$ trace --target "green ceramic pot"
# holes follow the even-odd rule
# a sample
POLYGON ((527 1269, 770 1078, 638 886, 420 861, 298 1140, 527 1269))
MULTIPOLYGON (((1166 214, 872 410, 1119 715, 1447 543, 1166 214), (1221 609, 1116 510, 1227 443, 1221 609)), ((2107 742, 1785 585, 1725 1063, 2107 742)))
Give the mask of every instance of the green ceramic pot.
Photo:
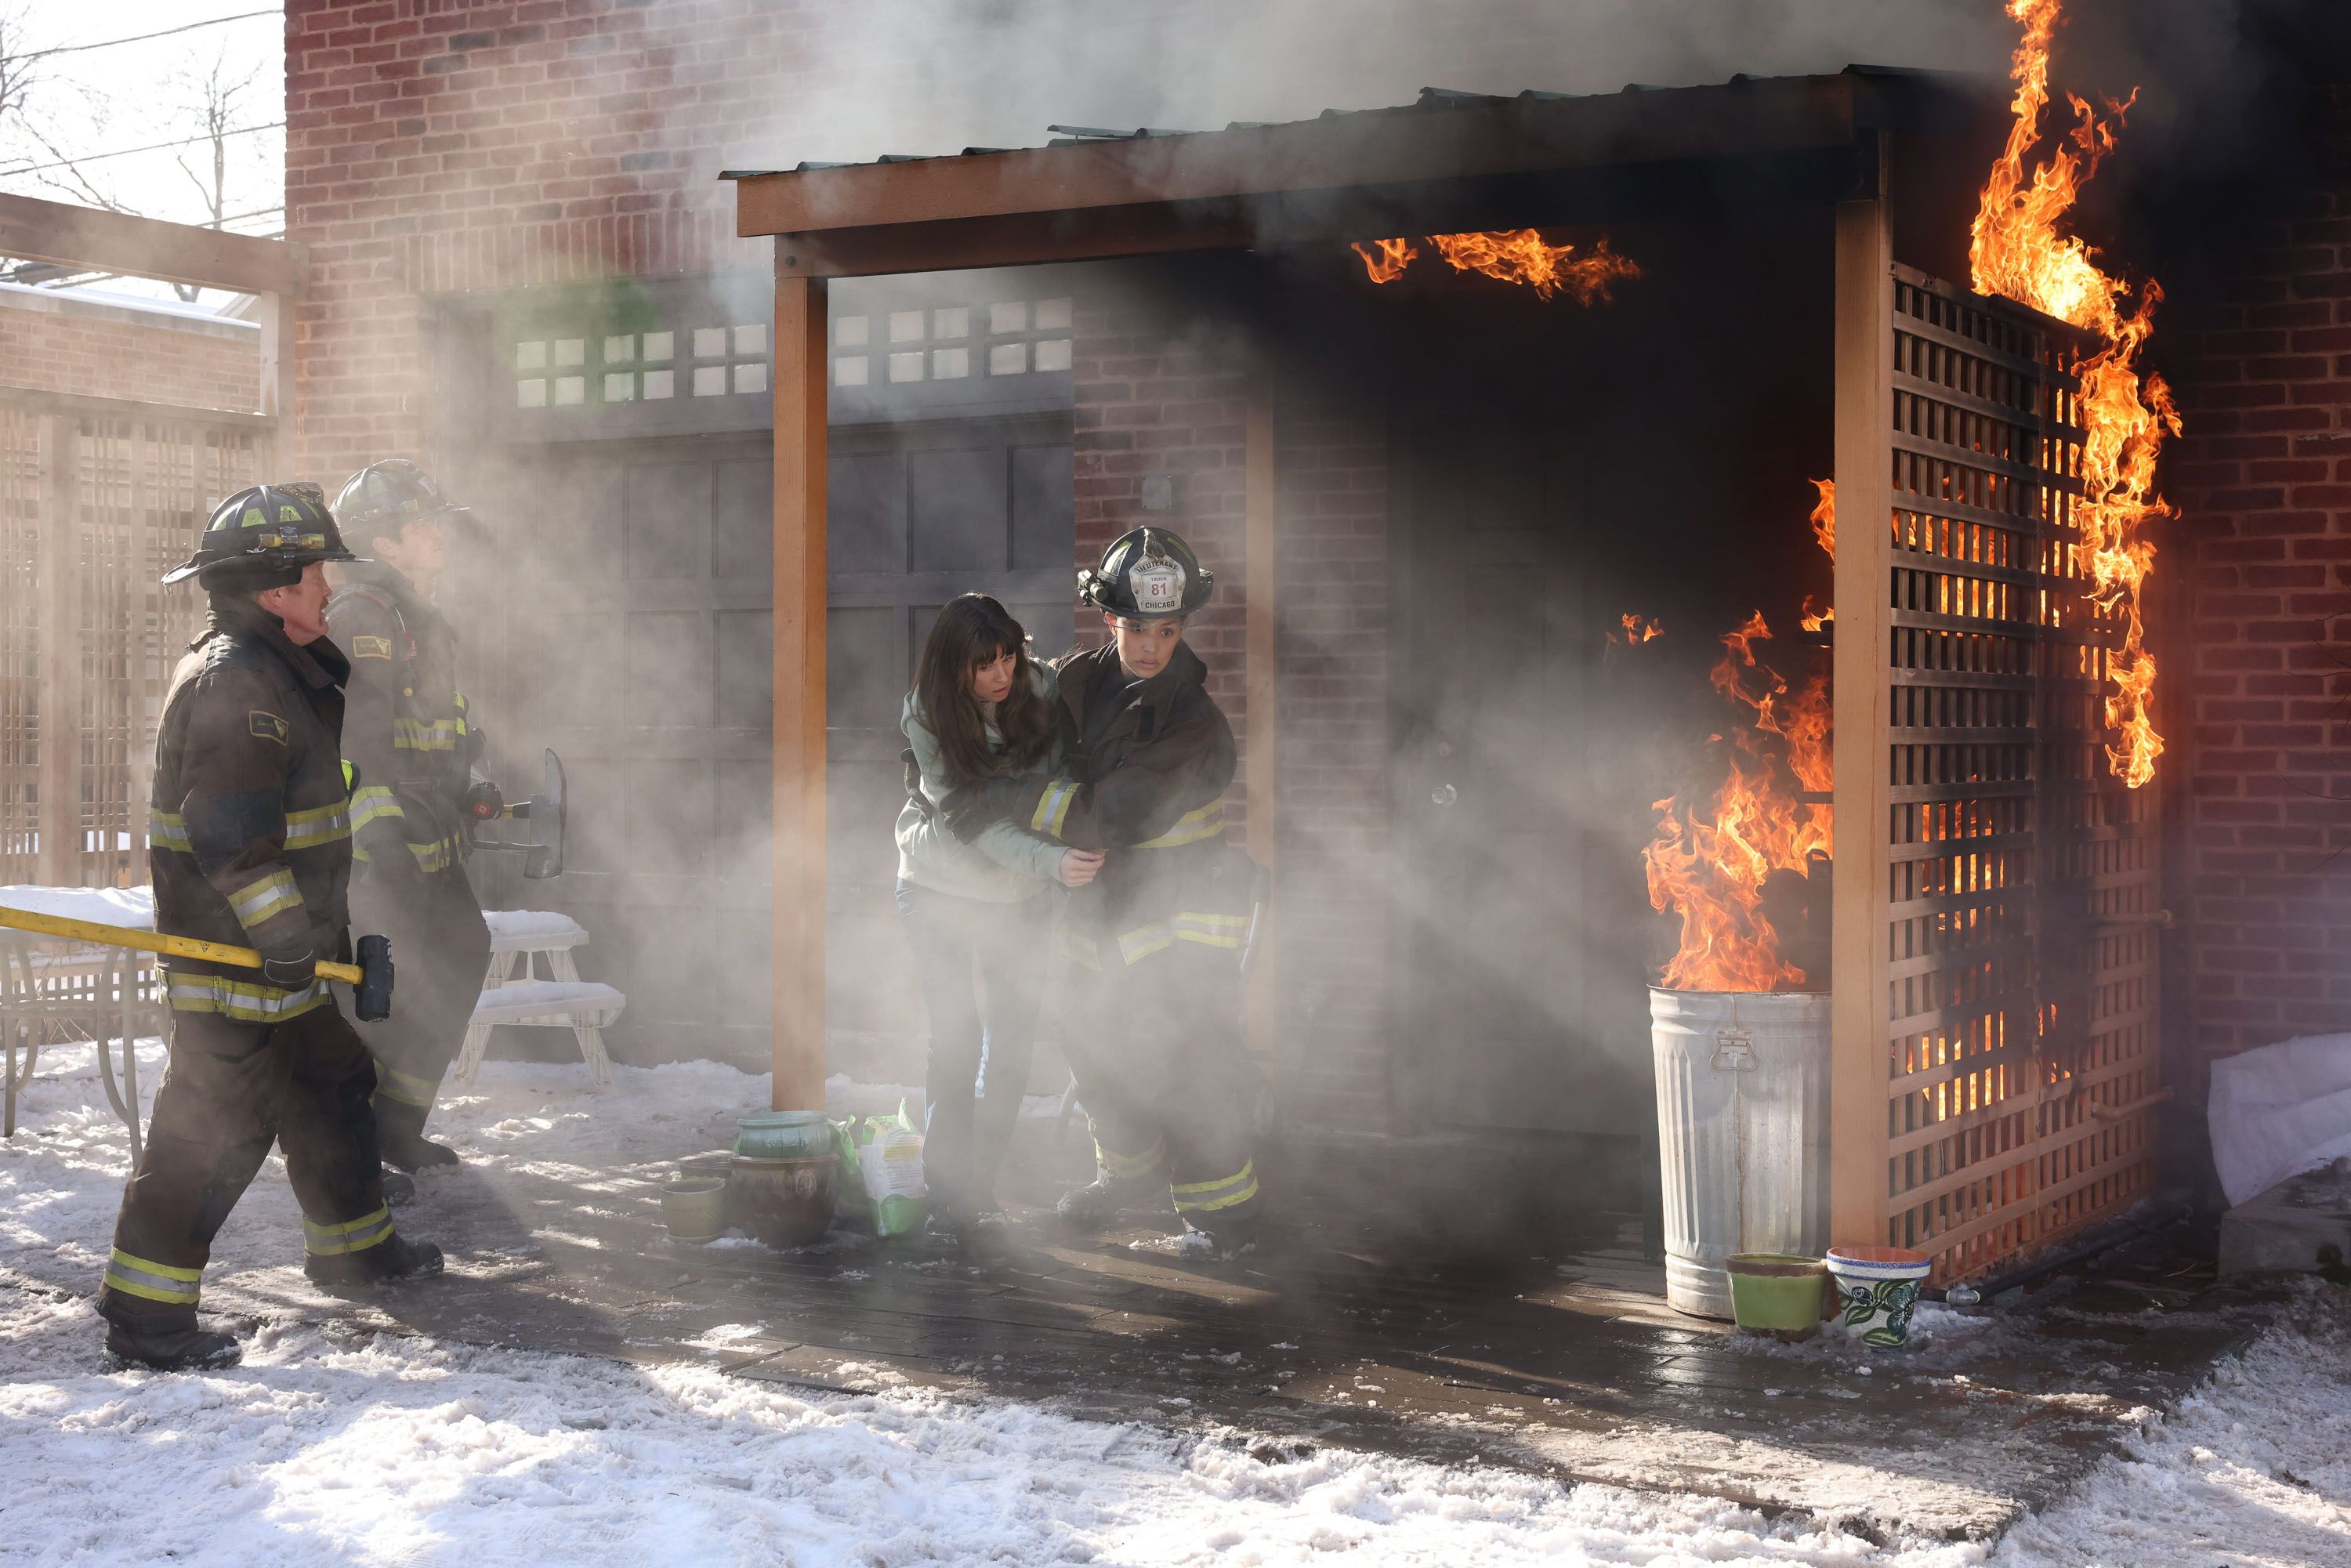
POLYGON ((817 1158, 832 1156, 836 1146, 833 1127, 821 1112, 803 1111, 754 1113, 737 1120, 738 1134, 732 1151, 738 1156, 765 1160, 817 1158))
POLYGON ((1826 1268, 1821 1260, 1793 1254, 1735 1254, 1727 1259, 1735 1322, 1741 1329, 1776 1334, 1807 1336, 1816 1332, 1823 1315, 1826 1268))
POLYGON ((690 1176, 669 1184, 661 1190, 661 1200, 665 1226, 672 1238, 682 1242, 701 1243, 714 1239, 726 1229, 727 1186, 724 1180, 690 1176))

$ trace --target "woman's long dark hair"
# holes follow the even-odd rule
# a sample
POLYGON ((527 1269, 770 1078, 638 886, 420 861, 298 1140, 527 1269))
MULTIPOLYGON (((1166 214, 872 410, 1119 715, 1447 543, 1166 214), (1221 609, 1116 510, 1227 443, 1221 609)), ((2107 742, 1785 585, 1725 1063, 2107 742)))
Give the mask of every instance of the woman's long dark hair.
POLYGON ((917 707, 939 741, 943 766, 951 785, 960 786, 1029 767, 1046 753, 1054 731, 1053 715, 1034 688, 1025 632, 997 600, 974 591, 957 597, 943 608, 925 644, 917 664, 914 692, 917 707), (986 733, 987 720, 970 689, 970 673, 1010 652, 1017 659, 1012 687, 993 716, 1004 749, 992 752, 986 733))

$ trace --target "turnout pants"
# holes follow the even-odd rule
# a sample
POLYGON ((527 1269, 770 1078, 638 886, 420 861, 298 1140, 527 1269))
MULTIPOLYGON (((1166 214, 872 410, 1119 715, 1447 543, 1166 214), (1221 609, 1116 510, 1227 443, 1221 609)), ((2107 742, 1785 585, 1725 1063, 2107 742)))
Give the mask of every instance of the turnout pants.
POLYGON ((275 1143, 282 1149, 292 1188, 303 1213, 306 1250, 322 1255, 360 1251, 390 1239, 394 1228, 382 1199, 371 1094, 376 1086, 372 1062, 356 1033, 332 1000, 280 1024, 245 1023, 214 1013, 179 1012, 172 1015, 168 1061, 141 1158, 126 1188, 99 1303, 108 1317, 193 1313, 212 1241, 275 1143))
POLYGON ((388 1122, 421 1132, 443 1079, 458 1053, 486 975, 491 940, 477 901, 460 863, 406 884, 383 885, 370 878, 355 883, 350 893, 354 933, 381 933, 391 939, 395 976, 395 1003, 392 1018, 370 1026, 368 1040, 379 1066, 378 1113, 388 1122))
POLYGON ((1089 1114, 1101 1174, 1120 1179, 1147 1176, 1165 1167, 1175 1207, 1188 1228, 1228 1234, 1248 1230, 1259 1207, 1249 1068, 1240 1050, 1240 977, 1232 954, 1181 942, 1135 966, 1071 970, 1074 1038, 1065 1041, 1081 1102, 1089 1114))

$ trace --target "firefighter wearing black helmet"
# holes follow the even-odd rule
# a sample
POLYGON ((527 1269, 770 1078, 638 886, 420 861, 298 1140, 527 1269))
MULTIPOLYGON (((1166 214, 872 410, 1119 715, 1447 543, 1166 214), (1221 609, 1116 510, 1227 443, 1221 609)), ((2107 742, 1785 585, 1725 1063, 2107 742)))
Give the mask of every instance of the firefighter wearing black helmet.
POLYGON ((160 932, 258 949, 260 970, 172 957, 163 961, 171 1019, 170 1057, 141 1156, 126 1188, 98 1303, 112 1354, 159 1369, 231 1364, 240 1354, 235 1338, 202 1328, 195 1314, 211 1242, 275 1142, 303 1213, 307 1273, 335 1287, 440 1271, 439 1249, 398 1237, 382 1197, 370 1099, 376 1078, 370 1056, 315 967, 345 955, 350 846, 349 782, 340 747, 348 664, 326 635, 324 562, 353 559, 316 486, 278 484, 240 490, 212 513, 194 556, 162 580, 198 579, 211 598, 207 625, 172 676, 161 720, 150 817, 151 868, 160 932))
POLYGON ((1080 1038, 1065 1042, 1095 1136, 1097 1179, 1061 1199, 1061 1216, 1076 1223, 1100 1223, 1165 1174, 1193 1255, 1228 1256, 1251 1242, 1261 1199, 1254 1156, 1249 1071, 1240 1052, 1240 953, 1247 929, 1254 866, 1223 838, 1223 796, 1236 771, 1236 748, 1228 723, 1206 688, 1207 667, 1183 640, 1185 619, 1209 601, 1214 579, 1178 536, 1147 527, 1123 535, 1079 580, 1080 601, 1102 612, 1111 641, 1060 662, 1060 692, 1073 747, 1059 778, 1000 779, 960 792, 945 804, 949 827, 967 837, 1001 819, 1072 846, 1110 852, 1094 883, 1071 893, 1064 904, 1061 946, 1073 962, 1080 1038))
POLYGON ((473 785, 482 738, 457 683, 457 633, 433 601, 445 565, 444 522, 462 513, 414 464, 395 458, 366 467, 348 480, 335 506, 343 528, 370 559, 346 566, 328 612, 332 633, 352 660, 344 746, 365 777, 352 810, 359 860, 352 903, 364 925, 390 936, 402 961, 404 1006, 369 1036, 381 1071, 375 1106, 384 1161, 403 1171, 458 1163, 456 1153, 423 1136, 442 1081, 458 1051, 487 967, 490 937, 464 863, 475 804, 496 808, 495 790, 473 785))

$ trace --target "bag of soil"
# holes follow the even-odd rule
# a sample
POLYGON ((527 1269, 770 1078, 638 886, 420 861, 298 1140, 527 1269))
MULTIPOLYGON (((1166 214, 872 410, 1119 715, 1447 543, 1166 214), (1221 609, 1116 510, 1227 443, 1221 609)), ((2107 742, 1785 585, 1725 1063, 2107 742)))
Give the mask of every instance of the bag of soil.
POLYGON ((923 1134, 908 1118, 904 1102, 895 1114, 869 1116, 864 1123, 858 1153, 862 1186, 870 1204, 876 1235, 886 1238, 918 1230, 924 1223, 927 1208, 923 1161, 923 1134))

